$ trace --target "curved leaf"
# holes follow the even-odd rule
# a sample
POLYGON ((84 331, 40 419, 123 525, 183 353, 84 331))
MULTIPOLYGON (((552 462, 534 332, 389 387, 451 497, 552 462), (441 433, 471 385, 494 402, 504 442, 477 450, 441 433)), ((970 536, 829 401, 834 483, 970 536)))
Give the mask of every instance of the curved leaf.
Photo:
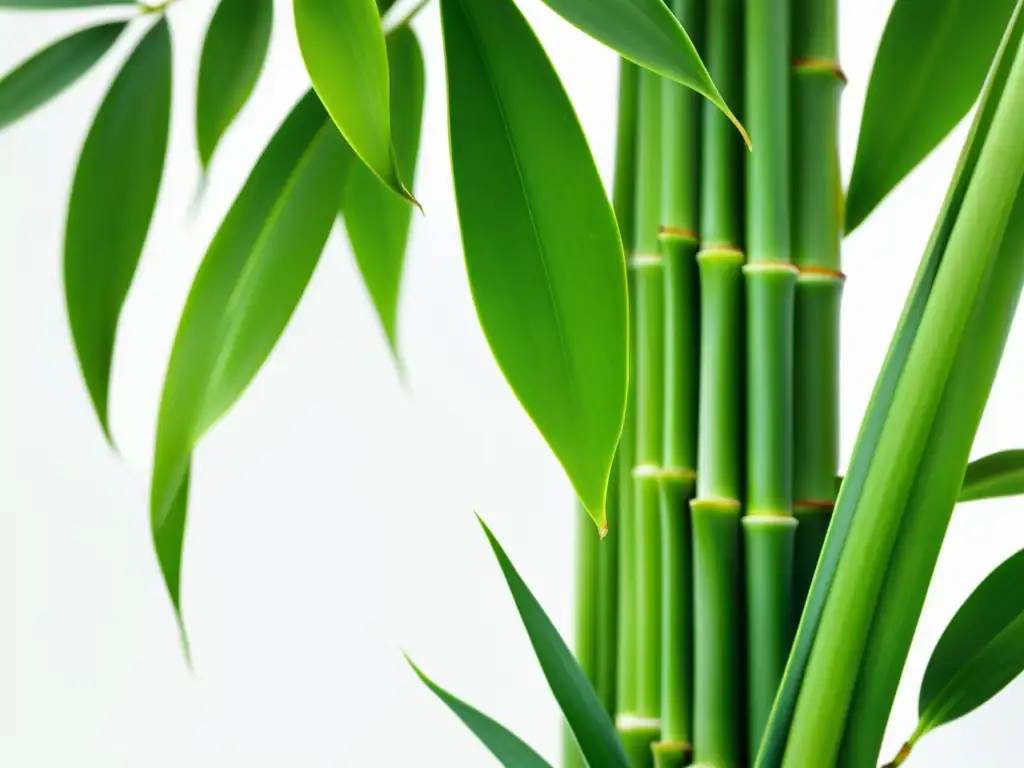
POLYGON ((406 656, 407 661, 421 681, 448 706, 506 768, 550 768, 549 764, 517 736, 492 719, 441 688, 431 680, 406 656))
POLYGON ((885 197, 966 115, 978 98, 1017 0, 1013 0, 897 0, 889 16, 869 81, 857 150, 846 202, 846 233, 853 232, 885 197))
POLYGON ((539 603, 520 576, 497 540, 481 518, 480 523, 497 558, 543 672, 567 722, 590 768, 628 768, 629 763, 612 721, 582 669, 539 603))
POLYGON ((250 97, 266 59, 273 20, 273 0, 221 0, 212 18, 204 40, 200 61, 197 94, 197 142, 202 166, 206 169, 222 136, 250 97))
POLYGON ((58 41, 37 53, 0 79, 0 129, 12 124, 58 95, 82 76, 109 50, 126 26, 126 22, 113 22, 84 29, 58 41))
POLYGON ((171 100, 171 37, 165 17, 158 21, 137 46, 114 81, 97 114, 82 149, 71 193, 64 249, 64 283, 69 322, 83 375, 100 422, 109 441, 108 406, 110 371, 119 316, 138 264, 156 203, 167 149, 171 100))
POLYGON ((183 311, 167 371, 159 414, 151 494, 151 522, 160 564, 176 611, 180 614, 179 570, 186 518, 184 484, 194 446, 204 433, 232 406, 257 373, 284 330, 312 275, 336 215, 351 154, 312 90, 296 106, 267 147, 214 238, 199 269, 183 311))
POLYGON ((1024 494, 1024 450, 1010 450, 989 455, 972 462, 968 465, 959 498, 961 502, 1018 495, 1024 494))
POLYGON ((65 9, 121 5, 135 5, 138 0, 0 0, 0 8, 10 8, 30 10, 65 9))
POLYGON ((375 0, 293 0, 296 31, 302 56, 316 92, 340 131, 359 158, 393 191, 411 201, 416 201, 403 184, 392 144, 391 130, 388 59, 384 36, 375 0))
POLYGON ((582 31, 616 51, 629 60, 692 89, 706 97, 734 123, 749 146, 750 142, 746 132, 720 94, 690 38, 670 9, 669 4, 661 0, 542 0, 553 10, 582 31))
POLYGON ((478 316, 493 353, 510 386, 555 453, 591 516, 604 528, 608 478, 624 415, 627 378, 627 304, 625 263, 614 217, 584 136, 569 101, 537 38, 510 0, 441 0, 448 87, 452 167, 467 270, 478 316))
MULTIPOLYGON (((351 169, 342 206, 343 217, 359 270, 379 316, 393 352, 397 358, 397 323, 398 303, 404 258, 413 209, 404 201, 389 192, 364 165, 351 169)), ((422 51, 415 35, 409 27, 403 27, 390 35, 387 42, 391 83, 391 111, 395 150, 402 176, 411 182, 414 177, 418 154, 424 103, 424 65, 422 51)))
POLYGON ((952 619, 937 644, 924 674, 919 697, 919 723, 914 740, 931 730, 971 712, 989 700, 1024 671, 1024 549, 999 565, 974 591, 952 619))

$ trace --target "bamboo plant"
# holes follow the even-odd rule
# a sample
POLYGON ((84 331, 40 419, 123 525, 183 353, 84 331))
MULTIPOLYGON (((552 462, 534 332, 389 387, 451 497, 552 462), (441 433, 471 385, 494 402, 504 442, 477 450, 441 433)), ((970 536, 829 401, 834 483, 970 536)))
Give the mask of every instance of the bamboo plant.
MULTIPOLYGON (((566 723, 564 765, 597 768, 791 768, 902 765, 926 733, 981 706, 1024 669, 1024 605, 1016 588, 1024 570, 1019 553, 998 567, 967 600, 936 648, 920 691, 920 723, 896 756, 880 756, 882 736, 951 513, 957 502, 1024 493, 1024 452, 1010 450, 967 463, 1024 283, 1024 0, 895 0, 872 72, 852 177, 842 188, 838 140, 841 71, 837 0, 543 0, 554 12, 620 55, 615 176, 610 199, 559 76, 514 0, 439 0, 445 59, 450 151, 467 275, 483 333, 508 383, 560 462, 578 498, 575 656, 569 650, 491 532, 483 526, 566 723), (976 104, 974 120, 843 478, 839 478, 841 242, 976 104)), ((330 230, 340 218, 399 368, 398 297, 412 212, 432 204, 416 197, 415 178, 425 91, 423 58, 412 21, 426 4, 371 0, 292 0, 296 37, 311 81, 266 147, 210 244, 182 312, 159 412, 150 505, 154 546, 187 653, 180 585, 192 455, 198 442, 239 400, 280 337, 312 276, 330 230)), ((118 321, 154 214, 169 137, 174 0, 0 0, 0 10, 110 7, 103 20, 51 45, 0 79, 0 130, 54 98, 130 35, 136 38, 85 139, 71 192, 63 261, 69 327, 101 433, 116 448, 108 417, 110 372, 118 321)), ((218 0, 202 47, 196 93, 196 147, 205 180, 260 78, 274 21, 273 0, 218 0)), ((414 670, 506 766, 547 766, 545 759, 507 730, 414 670)))

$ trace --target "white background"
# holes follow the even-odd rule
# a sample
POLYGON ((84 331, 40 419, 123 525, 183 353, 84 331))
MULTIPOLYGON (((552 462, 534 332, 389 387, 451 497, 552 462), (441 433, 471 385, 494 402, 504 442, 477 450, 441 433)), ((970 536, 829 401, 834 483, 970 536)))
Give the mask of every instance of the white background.
MULTIPOLYGON (((415 22, 426 49, 428 90, 422 156, 414 190, 427 212, 414 223, 401 315, 401 347, 410 377, 402 387, 344 239, 335 231, 312 284, 280 345, 244 399, 198 450, 184 568, 184 604, 198 674, 187 673, 148 533, 147 478, 161 380, 180 308, 205 245, 268 137, 306 84, 292 30, 289 2, 279 2, 270 62, 253 99, 216 158, 205 204, 195 223, 186 214, 199 175, 192 128, 196 61, 212 0, 185 0, 171 10, 176 60, 172 140, 158 213, 121 325, 113 383, 113 429, 124 456, 115 456, 102 440, 77 370, 65 318, 59 274, 63 224, 75 160, 89 122, 130 40, 56 102, 0 135, 0 372, 0 766, 155 767, 485 766, 494 762, 459 722, 416 681, 400 655, 404 648, 436 679, 511 727, 553 762, 560 756, 559 716, 472 511, 484 515, 563 632, 571 637, 574 516, 570 488, 556 462, 500 377, 477 326, 461 259, 447 148, 443 61, 436 3, 415 22)), ((963 138, 963 126, 845 245, 842 432, 844 462, 963 138)), ((885 751, 893 751, 913 726, 917 686, 932 645, 962 600, 992 567, 1024 544, 1022 501, 967 505, 954 518, 898 700, 885 751)), ((567 85, 606 181, 612 168, 616 58, 532 0, 521 1, 567 85)), ((1024 746, 1024 684, 1017 683, 978 713, 925 738, 910 766, 1017 766, 1024 746)), ((891 0, 843 0, 842 61, 851 81, 843 97, 843 168, 850 170, 866 80, 891 0)), ((1017 325, 974 453, 1021 445, 1024 334, 1017 325)), ((0 72, 96 14, 0 14, 0 72)))

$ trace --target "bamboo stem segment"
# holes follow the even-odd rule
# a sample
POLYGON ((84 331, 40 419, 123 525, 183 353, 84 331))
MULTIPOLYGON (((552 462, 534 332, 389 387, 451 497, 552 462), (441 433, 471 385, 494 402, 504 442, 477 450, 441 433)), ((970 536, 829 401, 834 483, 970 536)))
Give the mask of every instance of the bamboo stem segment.
MULTIPOLYGON (((580 666, 592 684, 596 685, 599 640, 597 630, 598 593, 597 589, 598 569, 598 547, 599 539, 594 529, 593 523, 584 507, 577 501, 576 508, 577 525, 576 536, 576 600, 575 655, 580 666)), ((563 737, 563 768, 584 768, 585 764, 571 731, 565 725, 563 737)))

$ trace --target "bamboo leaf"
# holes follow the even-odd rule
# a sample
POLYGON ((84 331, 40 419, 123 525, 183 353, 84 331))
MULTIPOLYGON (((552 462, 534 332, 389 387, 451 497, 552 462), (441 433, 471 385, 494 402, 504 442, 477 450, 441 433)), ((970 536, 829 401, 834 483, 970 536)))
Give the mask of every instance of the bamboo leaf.
POLYGON ((746 132, 720 94, 690 38, 666 3, 661 0, 604 0, 597 2, 590 0, 542 0, 553 10, 582 31, 616 51, 629 60, 696 91, 707 98, 734 123, 749 147, 750 142, 746 132))
POLYGON ((126 22, 113 22, 84 29, 58 41, 37 53, 0 79, 0 130, 12 124, 55 97, 85 74, 112 46, 126 26, 126 22))
POLYGON ((138 0, 0 0, 0 8, 10 8, 28 10, 43 10, 66 9, 121 5, 135 5, 138 0))
POLYGON ((919 723, 914 740, 935 728, 965 715, 984 704, 1024 671, 1024 549, 1009 558, 988 575, 959 609, 936 645, 925 672, 919 695, 919 723))
POLYGON ((1024 450, 1010 450, 989 455, 972 462, 968 465, 959 499, 962 502, 1024 494, 1024 450))
POLYGON ((197 141, 200 157, 204 170, 208 167, 220 139, 246 103, 254 88, 266 59, 273 21, 273 0, 221 0, 212 18, 205 37, 200 60, 197 94, 197 141))
POLYGON ((871 73, 851 180, 846 201, 846 232, 853 232, 888 194, 963 119, 978 98, 1017 0, 987 0, 983 4, 972 0, 896 0, 889 17, 871 73))
POLYGON ((336 125, 356 154, 384 184, 409 201, 416 202, 402 181, 392 141, 388 58, 383 31, 375 0, 293 0, 296 31, 302 55, 316 91, 336 125))
POLYGON ((568 724, 590 768, 627 768, 629 763, 613 724, 587 677, 541 606, 520 576, 497 540, 485 523, 479 519, 497 559, 545 676, 568 724))
POLYGON ((615 220, 587 144, 569 100, 536 37, 510 0, 441 0, 448 87, 452 165, 467 271, 477 313, 492 351, 508 383, 564 467, 582 501, 599 526, 605 528, 605 504, 612 459, 623 423, 627 378, 627 303, 625 263, 615 220))
POLYGON ((549 764, 517 736, 492 719, 441 688, 426 676, 407 656, 406 659, 420 680, 439 698, 444 702, 506 768, 550 768, 549 764))
POLYGON ((137 46, 114 81, 98 111, 81 152, 71 192, 64 249, 64 283, 69 322, 81 369, 99 421, 109 441, 108 406, 110 371, 119 316, 139 261, 158 195, 168 140, 171 99, 171 38, 166 18, 157 22, 137 46))
POLYGON ((296 106, 266 148, 216 234, 199 269, 183 311, 171 355, 160 406, 151 494, 151 522, 159 560, 174 607, 180 618, 180 562, 186 519, 184 484, 193 449, 204 433, 234 404, 257 373, 282 334, 311 277, 336 216, 351 153, 312 90, 296 106))
MULTIPOLYGON (((405 251, 411 222, 412 208, 404 201, 389 192, 366 167, 361 165, 351 169, 342 206, 343 217, 359 270, 378 314, 393 352, 397 358, 397 323, 398 303, 405 251)), ((391 83, 391 115, 396 155, 402 177, 411 183, 415 173, 422 124, 424 97, 424 61, 419 43, 411 28, 403 27, 390 34, 387 41, 391 83)))

